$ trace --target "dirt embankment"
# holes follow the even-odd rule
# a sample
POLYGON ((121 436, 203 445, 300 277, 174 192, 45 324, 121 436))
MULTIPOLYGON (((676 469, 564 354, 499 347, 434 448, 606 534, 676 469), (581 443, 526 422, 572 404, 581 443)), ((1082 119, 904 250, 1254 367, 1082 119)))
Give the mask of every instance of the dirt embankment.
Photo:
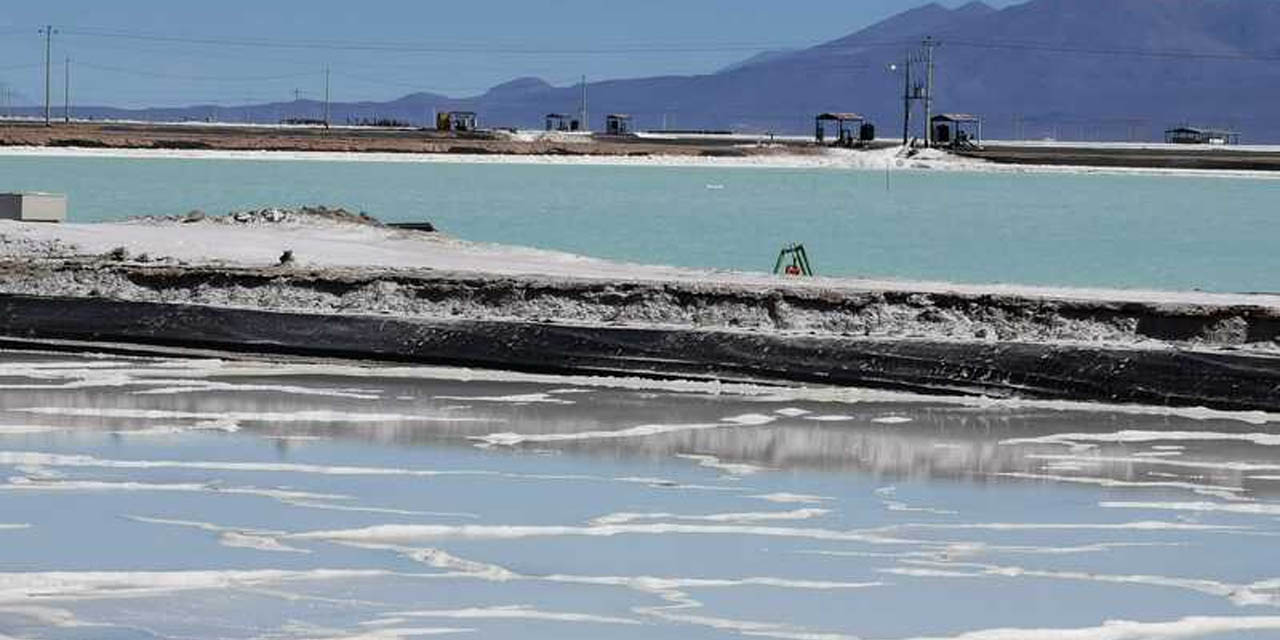
POLYGON ((504 277, 411 270, 252 268, 124 264, 97 257, 32 263, 25 261, 0 261, 0 293, 31 295, 47 294, 141 302, 206 305, 306 313, 365 314, 436 320, 501 320, 595 326, 652 327, 865 338, 924 339, 989 342, 1072 343, 1134 347, 1224 348, 1280 352, 1280 312, 1264 307, 1222 307, 1038 299, 1003 295, 974 295, 873 291, 855 293, 807 287, 758 288, 709 283, 612 282, 545 277, 504 277))
POLYGON ((629 374, 756 381, 801 381, 939 393, 1124 402, 1280 412, 1280 313, 1270 308, 1184 306, 896 292, 829 292, 803 287, 748 288, 722 284, 627 282, 406 271, 118 265, 95 259, 0 263, 0 339, 52 339, 442 364, 567 373, 629 374))
POLYGON ((73 340, 99 348, 106 343, 548 371, 767 381, 799 381, 948 393, 1177 405, 1280 412, 1280 309, 1273 297, 1099 292, 1045 291, 900 283, 873 287, 859 281, 798 281, 612 265, 550 254, 469 245, 430 233, 389 229, 372 219, 338 210, 266 210, 210 218, 194 215, 96 228, 14 226, 0 237, 0 344, 34 340, 73 340), (414 257, 404 266, 379 268, 300 263, 289 250, 268 262, 221 261, 235 252, 190 251, 197 236, 208 242, 305 243, 304 255, 323 253, 317 239, 414 257), (482 269, 493 261, 518 260, 530 270, 495 273, 446 269, 482 269), (100 235, 134 243, 113 249, 100 235), (77 243, 92 240, 90 253, 77 243))
POLYGON ((1182 147, 1175 146, 1156 148, 1112 148, 1064 146, 1011 146, 989 145, 981 151, 963 151, 961 155, 1006 165, 1070 166, 1113 168, 1237 171, 1280 171, 1280 153, 1274 152, 1194 145, 1182 147))
POLYGON ((743 145, 741 140, 651 140, 628 137, 549 136, 545 139, 524 139, 501 131, 458 133, 411 129, 225 126, 197 124, 72 123, 51 125, 0 123, 0 146, 74 147, 78 148, 320 152, 417 153, 478 155, 646 156, 676 156, 741 157, 782 154, 814 154, 820 150, 812 145, 796 145, 788 147, 743 145))

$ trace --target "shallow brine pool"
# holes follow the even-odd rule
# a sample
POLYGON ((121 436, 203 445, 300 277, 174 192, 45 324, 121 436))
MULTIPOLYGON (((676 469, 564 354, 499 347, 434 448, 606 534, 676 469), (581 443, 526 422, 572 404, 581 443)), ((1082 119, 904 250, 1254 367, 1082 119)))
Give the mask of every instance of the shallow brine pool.
POLYGON ((707 384, 537 376, 445 369, 100 357, 7 352, 0 362, 0 638, 412 638, 442 635, 482 638, 1072 639, 1273 638, 1280 634, 1280 564, 1275 560, 1280 524, 1280 434, 1270 416, 1053 403, 952 400, 853 390, 777 389, 707 384))

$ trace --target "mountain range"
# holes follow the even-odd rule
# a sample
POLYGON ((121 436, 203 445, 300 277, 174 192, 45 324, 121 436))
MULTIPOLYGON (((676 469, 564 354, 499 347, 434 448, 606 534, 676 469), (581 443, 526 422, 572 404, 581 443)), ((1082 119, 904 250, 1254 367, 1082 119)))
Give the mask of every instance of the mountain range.
MULTIPOLYGON (((798 133, 811 131, 813 115, 827 110, 863 113, 879 126, 881 136, 901 133, 903 82, 900 63, 929 36, 941 44, 935 50, 936 112, 957 111, 983 116, 986 136, 1099 140, 1158 139, 1167 126, 1187 123, 1241 130, 1246 142, 1280 141, 1280 85, 1275 68, 1280 56, 1280 0, 1033 0, 999 10, 978 2, 951 9, 935 4, 912 9, 845 37, 805 49, 764 52, 710 74, 592 82, 588 87, 593 128, 600 129, 605 112, 632 113, 639 128, 724 129, 752 132, 798 133)), ((518 78, 466 99, 419 92, 388 102, 337 103, 331 106, 334 122, 388 117, 423 125, 438 110, 473 110, 486 126, 540 127, 546 112, 577 112, 581 87, 556 87, 536 78, 518 78)), ((318 117, 320 103, 302 101, 230 107, 196 106, 182 108, 126 110, 97 107, 78 107, 78 115, 103 118, 247 120, 272 123, 287 117, 318 117)))

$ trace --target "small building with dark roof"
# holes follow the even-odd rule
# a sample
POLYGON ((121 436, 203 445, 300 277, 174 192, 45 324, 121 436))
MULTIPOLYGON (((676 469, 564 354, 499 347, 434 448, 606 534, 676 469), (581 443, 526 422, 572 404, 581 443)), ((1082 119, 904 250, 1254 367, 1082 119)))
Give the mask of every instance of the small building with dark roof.
POLYGON ((607 114, 605 132, 608 135, 620 136, 625 135, 629 135, 633 133, 633 116, 626 114, 607 114))
POLYGON ((1237 132, 1221 129, 1190 126, 1182 126, 1165 130, 1165 142, 1171 144, 1196 144, 1219 145, 1240 145, 1241 134, 1237 132))
POLYGON ((478 117, 475 112, 467 111, 448 111, 437 114, 437 129, 443 131, 467 132, 476 131, 478 128, 478 117))
POLYGON ((957 149, 980 147, 982 142, 982 125, 981 118, 972 114, 956 113, 945 113, 934 116, 931 121, 932 133, 932 140, 935 146, 957 149))
POLYGON ((872 142, 875 137, 875 128, 862 114, 847 112, 824 112, 815 117, 815 141, 819 144, 827 144, 829 126, 834 124, 834 134, 833 145, 851 147, 861 143, 872 142))
POLYGON ((578 131, 580 127, 579 121, 571 116, 563 113, 550 113, 545 116, 545 131, 578 131))

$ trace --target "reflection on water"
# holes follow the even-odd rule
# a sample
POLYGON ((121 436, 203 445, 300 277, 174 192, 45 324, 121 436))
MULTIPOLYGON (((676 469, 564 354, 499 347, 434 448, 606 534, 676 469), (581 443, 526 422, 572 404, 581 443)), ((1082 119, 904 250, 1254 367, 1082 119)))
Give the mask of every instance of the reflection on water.
POLYGON ((1265 563, 1280 528, 1280 433, 1268 416, 1032 403, 963 401, 874 392, 767 388, 332 365, 124 359, 9 353, 0 355, 0 578, 0 637, 406 638, 448 633, 493 637, 1061 638, 1047 630, 1067 628, 1090 638, 1108 620, 1130 620, 1106 638, 1269 637, 1280 632, 1280 574, 1265 563))

